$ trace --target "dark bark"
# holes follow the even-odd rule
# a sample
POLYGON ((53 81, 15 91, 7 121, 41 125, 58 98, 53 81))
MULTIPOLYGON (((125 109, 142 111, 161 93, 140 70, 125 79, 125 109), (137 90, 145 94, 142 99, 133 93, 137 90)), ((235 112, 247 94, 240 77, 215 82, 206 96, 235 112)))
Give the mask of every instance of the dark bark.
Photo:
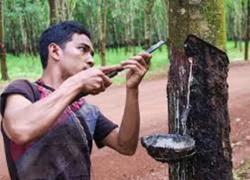
POLYGON ((169 114, 169 132, 174 133, 187 134, 192 136, 196 140, 197 146, 197 153, 195 157, 170 166, 170 180, 174 180, 179 179, 183 180, 188 179, 195 179, 199 180, 206 179, 223 179, 232 180, 231 149, 229 141, 229 120, 227 112, 227 97, 226 84, 227 68, 226 55, 223 59, 220 53, 211 48, 207 49, 202 44, 194 44, 199 54, 199 57, 193 57, 193 73, 194 79, 190 92, 188 84, 189 80, 190 63, 184 51, 184 42, 189 34, 193 34, 203 39, 221 49, 225 49, 226 39, 225 23, 224 0, 213 1, 197 1, 193 0, 187 1, 182 0, 178 1, 170 0, 169 5, 169 46, 171 66, 169 73, 168 92, 169 114), (186 126, 181 125, 182 123, 181 118, 188 108, 191 108, 186 126), (226 142, 226 150, 220 148, 226 142), (223 152, 228 153, 227 157, 223 157, 223 152), (188 92, 192 93, 188 101, 188 92), (203 148, 207 149, 205 155, 203 155, 204 150, 203 148), (191 106, 187 106, 189 101, 191 106), (204 50, 200 47, 202 45, 204 50), (229 161, 224 161, 226 159, 229 161))
POLYGON ((7 80, 9 79, 7 71, 6 56, 6 51, 4 41, 4 25, 3 18, 4 20, 3 15, 3 0, 0 0, 0 52, 1 68, 1 72, 2 80, 7 80))
POLYGON ((230 133, 230 123, 227 104, 228 100, 228 88, 227 81, 228 65, 229 61, 225 53, 194 36, 190 36, 185 44, 186 49, 185 54, 173 47, 172 49, 171 64, 169 73, 168 92, 169 116, 169 132, 174 133, 187 134, 194 138, 196 142, 196 154, 191 158, 170 166, 170 180, 177 180, 175 179, 188 180, 194 179, 197 180, 210 180, 221 179, 232 180, 232 160, 231 162, 232 152, 229 135, 230 133), (191 108, 188 115, 186 126, 181 125, 180 120, 187 107, 191 108), (192 68, 192 82, 189 87, 189 73, 192 68), (188 94, 190 94, 190 106, 188 106, 188 94))
POLYGON ((234 48, 238 48, 238 44, 237 40, 238 40, 236 35, 235 37, 234 35, 234 48))

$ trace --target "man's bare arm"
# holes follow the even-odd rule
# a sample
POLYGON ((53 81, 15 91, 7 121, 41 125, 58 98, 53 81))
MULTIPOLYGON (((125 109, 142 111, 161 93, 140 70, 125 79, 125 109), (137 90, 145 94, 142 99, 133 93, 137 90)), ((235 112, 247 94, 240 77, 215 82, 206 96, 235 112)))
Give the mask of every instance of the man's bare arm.
POLYGON ((51 127, 58 117, 69 103, 77 92, 75 88, 71 88, 72 90, 64 89, 67 87, 61 87, 47 97, 34 103, 32 103, 21 95, 11 95, 7 97, 6 104, 3 121, 4 125, 4 128, 6 132, 15 143, 20 144, 25 144, 41 136, 47 132, 50 127, 51 127))
POLYGON ((119 130, 115 129, 105 138, 103 143, 108 146, 114 149, 122 154, 129 155, 133 155, 135 152, 137 146, 139 133, 140 123, 140 117, 138 101, 138 92, 127 92, 126 103, 124 111, 123 119, 119 130))
POLYGON ((21 95, 9 95, 7 98, 3 121, 4 125, 4 129, 9 136, 15 143, 20 144, 25 144, 45 134, 48 130, 54 123, 60 115, 64 110, 80 92, 84 92, 88 94, 97 94, 105 90, 111 83, 108 78, 103 74, 101 70, 97 69, 91 69, 89 70, 83 71, 69 78, 59 86, 56 90, 46 97, 34 103, 32 103, 21 95))
POLYGON ((135 152, 137 147, 139 134, 140 122, 140 115, 138 99, 139 93, 138 87, 143 77, 147 71, 148 67, 144 60, 148 60, 152 57, 148 54, 139 54, 139 56, 135 56, 130 60, 122 63, 124 69, 129 69, 127 76, 127 81, 126 86, 127 86, 125 107, 122 122, 119 130, 115 129, 104 139, 103 143, 108 146, 123 154, 128 155, 133 155, 135 152))

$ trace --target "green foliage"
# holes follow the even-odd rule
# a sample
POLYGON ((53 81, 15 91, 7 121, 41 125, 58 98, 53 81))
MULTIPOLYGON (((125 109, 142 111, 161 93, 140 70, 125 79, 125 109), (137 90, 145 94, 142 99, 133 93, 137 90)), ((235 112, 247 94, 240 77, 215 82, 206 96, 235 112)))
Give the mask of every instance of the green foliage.
MULTIPOLYGON (((12 79, 20 76, 37 77, 41 74, 40 61, 37 57, 32 59, 30 55, 36 56, 38 42, 40 34, 49 24, 49 6, 47 0, 4 0, 4 17, 5 43, 8 55, 7 62, 9 75, 12 79), (20 55, 18 58, 10 54, 20 55)), ((142 49, 138 47, 143 46, 144 38, 144 8, 145 4, 140 0, 129 0, 125 1, 115 0, 108 0, 107 29, 107 44, 108 48, 106 54, 107 64, 115 64, 122 60, 125 60, 142 49), (138 46, 137 49, 133 46, 138 46)), ((92 39, 95 47, 99 47, 99 39, 97 21, 97 10, 98 6, 96 1, 82 0, 63 0, 66 4, 67 18, 78 20, 86 26, 92 34, 92 39)), ((231 40, 235 38, 238 40, 243 40, 244 36, 246 17, 246 0, 225 0, 225 4, 227 25, 227 37, 231 40)), ((151 15, 151 34, 152 42, 156 42, 160 39, 166 40, 168 37, 168 1, 164 0, 155 0, 151 15)), ((149 74, 161 71, 165 71, 165 67, 168 63, 167 55, 167 51, 163 48, 162 52, 158 50, 153 55, 151 69, 149 74)), ((234 42, 227 42, 227 52, 232 62, 238 59, 243 59, 243 52, 234 47, 234 42)), ((100 58, 97 51, 96 59, 97 65, 100 64, 100 58)), ((238 47, 243 47, 239 42, 238 47)), ((58 0, 58 3, 63 2, 58 0)))
MULTIPOLYGON (((15 56, 8 54, 7 56, 7 60, 8 72, 11 80, 19 78, 23 78, 34 79, 38 78, 41 76, 42 70, 41 66, 40 59, 39 57, 34 57, 26 55, 15 56)), ((166 71, 166 65, 168 64, 168 60, 167 49, 164 47, 160 48, 162 49, 156 51, 153 53, 153 57, 151 61, 150 73, 166 71)), ((117 51, 113 49, 108 49, 106 53, 107 55, 107 65, 112 65, 116 64, 133 56, 132 52, 125 54, 124 48, 120 48, 117 53, 117 51)), ((96 53, 95 57, 94 57, 96 65, 96 66, 100 66, 100 57, 98 53, 96 53)), ((114 78, 114 81, 119 84, 124 82, 124 76, 120 77, 119 76, 116 78, 114 78)), ((141 47, 137 47, 135 52, 139 52, 143 50, 140 48, 141 47)))
MULTIPOLYGON (((49 24, 49 8, 47 0, 5 0, 4 6, 5 28, 5 41, 7 49, 9 53, 36 53, 38 40, 41 33, 49 24)), ((130 0, 124 1, 116 0, 108 1, 107 30, 107 47, 125 47, 127 43, 132 43, 132 46, 137 45, 142 45, 144 41, 144 14, 143 10, 146 3, 144 3, 140 0, 130 0)), ((82 0, 64 0, 66 4, 66 14, 68 14, 68 19, 73 19, 78 20, 87 26, 92 34, 92 40, 97 48, 99 43, 97 21, 97 10, 98 6, 96 1, 82 0)), ((240 39, 244 38, 246 16, 246 0, 225 0, 225 4, 227 24, 227 37, 230 39, 236 38, 240 39)), ((161 39, 166 40, 168 32, 168 9, 166 0, 155 0, 151 15, 151 36, 153 43, 161 39)), ((58 1, 58 3, 62 3, 63 1, 58 1)))
POLYGON ((43 1, 35 1, 11 0, 6 0, 4 6, 4 17, 5 19, 4 23, 5 31, 5 41, 6 47, 8 52, 11 52, 15 54, 22 53, 36 53, 36 46, 40 35, 43 30, 47 27, 48 23, 48 4, 43 1))
MULTIPOLYGON (((241 61, 243 61, 244 57, 244 52, 237 48, 235 48, 235 45, 233 41, 228 41, 227 44, 227 50, 226 52, 229 58, 230 62, 241 61)), ((249 48, 249 52, 250 54, 250 50, 249 48)))
POLYGON ((23 54, 17 57, 9 54, 7 56, 7 61, 8 73, 11 79, 24 78, 28 78, 32 79, 36 78, 40 76, 42 72, 42 68, 41 65, 40 60, 38 57, 34 57, 27 55, 23 55, 23 54))
MULTIPOLYGON (((7 56, 7 60, 8 72, 11 80, 19 78, 26 78, 34 80, 41 76, 42 70, 40 61, 40 57, 34 57, 27 55, 14 56, 9 54, 7 56)), ((166 46, 164 46, 154 52, 153 52, 149 71, 147 74, 146 78, 151 78, 160 74, 166 74, 167 70, 167 66, 169 65, 168 55, 166 46)), ((124 48, 113 49, 109 48, 106 53, 107 57, 107 65, 112 65, 116 64, 133 56, 133 51, 126 53, 124 48)), ((234 47, 234 42, 228 40, 227 45, 227 54, 229 58, 230 62, 238 61, 239 60, 243 60, 244 54, 234 47)), ((124 73, 121 73, 111 81, 115 82, 117 84, 121 84, 125 82, 124 73)), ((97 52, 94 57, 96 66, 100 66, 100 57, 97 52)), ((141 47, 136 47, 135 51, 137 53, 143 50, 141 47)))

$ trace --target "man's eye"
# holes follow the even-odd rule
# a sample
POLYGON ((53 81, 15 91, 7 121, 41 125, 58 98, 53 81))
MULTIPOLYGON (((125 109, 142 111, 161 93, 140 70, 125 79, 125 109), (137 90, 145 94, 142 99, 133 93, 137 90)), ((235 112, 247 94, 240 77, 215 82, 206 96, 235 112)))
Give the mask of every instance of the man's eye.
POLYGON ((79 47, 80 50, 84 52, 88 51, 87 50, 87 48, 85 47, 79 47))

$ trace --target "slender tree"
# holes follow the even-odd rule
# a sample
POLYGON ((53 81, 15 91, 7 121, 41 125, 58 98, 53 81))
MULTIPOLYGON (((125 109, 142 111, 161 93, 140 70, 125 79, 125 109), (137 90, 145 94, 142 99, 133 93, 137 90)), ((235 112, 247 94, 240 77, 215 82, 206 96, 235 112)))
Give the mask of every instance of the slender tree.
POLYGON ((60 3, 63 5, 64 10, 66 14, 65 20, 66 19, 73 19, 73 13, 76 6, 79 0, 64 0, 60 3))
POLYGON ((65 0, 59 0, 61 1, 56 1, 57 4, 56 5, 58 12, 58 20, 61 22, 65 20, 66 20, 66 5, 65 0))
POLYGON ((7 71, 6 56, 6 51, 4 41, 4 19, 3 15, 4 17, 3 8, 3 0, 0 0, 0 52, 1 66, 1 70, 2 80, 7 80, 9 79, 7 71))
POLYGON ((245 53, 244 58, 246 62, 248 60, 248 56, 249 42, 250 24, 250 0, 247 0, 247 22, 246 29, 245 44, 245 53))
POLYGON ((49 6, 50 10, 49 8, 50 20, 50 25, 52 25, 56 23, 57 23, 57 10, 56 3, 57 5, 56 0, 48 0, 49 6))
POLYGON ((106 48, 107 24, 107 20, 108 4, 108 0, 98 0, 98 12, 97 10, 98 15, 97 16, 99 26, 98 24, 99 39, 100 45, 100 47, 99 45, 101 60, 101 64, 102 66, 106 65, 106 59, 105 54, 106 48))
POLYGON ((151 16, 150 15, 154 4, 154 0, 147 0, 145 4, 144 13, 144 31, 145 35, 144 40, 144 44, 145 48, 149 47, 151 43, 150 28, 151 27, 150 22, 151 18, 150 18, 151 16))

